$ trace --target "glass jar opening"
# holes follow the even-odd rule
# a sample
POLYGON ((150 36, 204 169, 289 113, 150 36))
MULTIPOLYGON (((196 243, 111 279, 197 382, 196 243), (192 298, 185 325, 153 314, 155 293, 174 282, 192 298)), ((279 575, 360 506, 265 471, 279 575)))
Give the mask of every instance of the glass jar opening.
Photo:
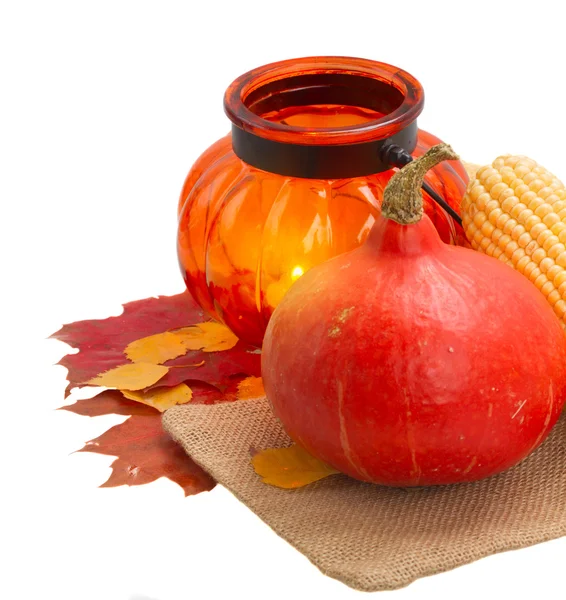
POLYGON ((243 100, 243 104, 254 114, 269 121, 291 126, 322 130, 333 130, 360 125, 383 118, 400 107, 404 99, 403 93, 398 89, 383 81, 353 74, 331 73, 313 73, 294 76, 269 82, 251 91, 243 100))
POLYGON ((276 142, 305 145, 330 145, 353 144, 390 138, 414 122, 422 110, 424 102, 424 93, 418 81, 409 74, 391 65, 365 59, 345 57, 312 57, 278 62, 249 71, 234 81, 227 89, 224 102, 226 113, 234 125, 246 132, 276 142))

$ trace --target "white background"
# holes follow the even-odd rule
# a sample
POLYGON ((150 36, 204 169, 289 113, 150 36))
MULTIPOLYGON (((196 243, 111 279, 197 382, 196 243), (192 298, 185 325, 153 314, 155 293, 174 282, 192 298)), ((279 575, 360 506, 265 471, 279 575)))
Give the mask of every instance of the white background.
MULTIPOLYGON (((70 453, 124 418, 112 416, 91 419, 53 410, 64 402, 65 369, 52 366, 65 352, 64 344, 44 339, 66 322, 118 314, 122 302, 183 290, 175 255, 176 202, 185 175, 197 155, 230 128, 222 109, 223 91, 235 77, 253 67, 283 58, 330 54, 358 56, 389 62, 406 69, 422 81, 428 96, 419 125, 451 143, 465 159, 483 164, 503 153, 526 153, 565 179, 565 36, 560 2, 378 2, 216 2, 187 0, 183 3, 135 1, 32 2, 4 0, 0 9, 0 84, 1 320, 1 530, 0 597, 8 599, 139 600, 306 598, 349 599, 363 596, 322 574, 222 488, 186 499, 178 486, 165 480, 137 488, 97 489, 108 476, 112 457, 70 453)), ((386 595, 396 600, 472 598, 565 598, 566 539, 492 557, 386 595)))

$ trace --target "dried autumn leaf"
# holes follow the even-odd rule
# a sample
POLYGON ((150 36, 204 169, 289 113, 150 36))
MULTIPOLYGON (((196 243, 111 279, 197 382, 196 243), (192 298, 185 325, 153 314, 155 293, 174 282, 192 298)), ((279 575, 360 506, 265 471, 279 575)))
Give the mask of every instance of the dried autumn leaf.
MULTIPOLYGON (((210 321, 196 324, 173 331, 167 331, 140 339, 130 343, 125 350, 125 355, 132 361, 159 364, 186 354, 190 350, 201 350, 205 352, 213 352, 229 350, 238 343, 238 339, 225 325, 210 321)), ((197 362, 196 366, 200 366, 197 362)))
MULTIPOLYGON (((115 455, 119 457, 114 463, 112 476, 104 485, 108 487, 121 484, 135 485, 149 482, 160 477, 168 477, 183 487, 186 495, 194 494, 211 489, 215 482, 183 452, 161 429, 161 413, 152 406, 124 398, 122 392, 115 390, 106 390, 94 397, 81 400, 60 409, 86 416, 97 416, 113 414, 135 417, 151 417, 145 421, 136 420, 130 425, 126 422, 87 444, 82 451, 96 452, 115 455), (130 435, 136 428, 141 437, 130 435), (142 426, 146 426, 145 432, 142 426)), ((225 394, 215 387, 199 381, 188 381, 187 385, 192 391, 192 403, 211 404, 236 400, 237 379, 229 379, 225 394)), ((154 388, 163 392, 169 388, 154 388)))
POLYGON ((238 375, 257 376, 261 375, 261 355, 254 352, 254 348, 247 345, 240 341, 233 349, 221 352, 215 352, 191 351, 185 355, 164 363, 171 370, 155 385, 162 386, 173 386, 188 380, 199 380, 215 386, 224 391, 229 384, 231 378, 238 375))
MULTIPOLYGON (((114 462, 112 475, 103 486, 108 487, 122 485, 140 485, 165 476, 184 488, 185 495, 195 494, 212 489, 215 484, 214 480, 195 463, 161 428, 161 413, 147 405, 125 399, 119 391, 108 390, 92 398, 82 400, 61 409, 81 415, 94 416, 113 414, 131 416, 128 420, 88 443, 82 450, 119 457, 114 462)), ((218 390, 197 381, 194 386, 197 391, 196 396, 208 403, 213 393, 219 395, 218 390)))
POLYGON ((161 364, 167 361, 186 354, 188 348, 184 345, 182 337, 173 332, 167 331, 150 336, 148 336, 132 342, 126 347, 124 352, 128 359, 134 362, 143 362, 157 364, 161 364))
POLYGON ((127 399, 139 402, 153 407, 162 412, 176 405, 188 403, 192 398, 192 390, 185 382, 173 387, 162 387, 154 388, 148 391, 144 391, 122 390, 122 393, 127 399))
POLYGON ((112 473, 109 478, 101 487, 113 487, 121 485, 139 485, 149 483, 165 476, 183 488, 186 496, 213 489, 215 481, 188 457, 181 447, 162 429, 161 415, 157 410, 151 415, 134 415, 123 423, 113 427, 97 438, 88 442, 79 452, 92 452, 118 457, 112 464, 112 473))
POLYGON ((204 352, 214 352, 230 350, 235 347, 238 342, 238 338, 224 325, 220 323, 212 321, 208 321, 178 330, 175 332, 182 340, 182 342, 188 350, 201 350, 204 352))
POLYGON ((106 390, 91 398, 79 400, 73 404, 61 407, 58 409, 72 412, 78 415, 94 417, 113 414, 130 416, 135 415, 148 415, 155 414, 155 409, 149 406, 125 399, 120 391, 114 390, 106 390))
POLYGON ((129 363, 114 368, 100 374, 86 382, 88 385, 99 386, 123 390, 131 390, 136 391, 151 386, 161 379, 168 371, 168 367, 146 363, 129 363))
POLYGON ((132 341, 171 329, 183 327, 190 323, 203 321, 205 314, 195 302, 189 292, 185 292, 171 296, 161 296, 132 302, 125 304, 121 315, 105 319, 87 320, 67 324, 50 336, 80 350, 78 353, 64 356, 58 363, 68 369, 68 378, 67 395, 73 387, 80 386, 98 374, 125 363, 124 349, 132 341))
POLYGON ((295 444, 289 447, 263 450, 254 455, 251 461, 255 471, 261 477, 264 483, 277 487, 288 489, 295 489, 337 473, 337 471, 311 455, 300 446, 295 444))
MULTIPOLYGON (((72 412, 78 415, 94 417, 113 414, 130 416, 135 415, 150 415, 156 413, 156 409, 148 405, 126 399, 120 390, 106 390, 91 398, 78 400, 73 404, 65 406, 58 409, 72 412)), ((226 395, 213 386, 197 381, 188 381, 187 385, 191 388, 192 394, 191 404, 213 404, 228 401, 232 401, 236 399, 230 390, 226 395)), ((237 383, 232 383, 230 387, 236 389, 237 383)))
MULTIPOLYGON (((68 324, 51 336, 79 349, 78 353, 65 356, 58 363, 68 369, 66 395, 73 387, 80 386, 98 374, 128 362, 123 352, 130 342, 167 331, 183 329, 193 323, 202 323, 206 317, 187 291, 174 296, 163 296, 124 304, 123 315, 102 320, 89 320, 68 324)), ((174 367, 164 377, 150 387, 165 386, 175 386, 188 380, 204 382, 224 389, 228 387, 231 378, 238 375, 256 376, 260 374, 260 356, 257 349, 239 341, 235 346, 228 350, 207 352, 200 350, 190 350, 184 355, 168 361, 165 366, 174 367)))
POLYGON ((259 399, 265 397, 265 391, 263 385, 262 377, 247 377, 237 384, 237 400, 248 400, 259 399))

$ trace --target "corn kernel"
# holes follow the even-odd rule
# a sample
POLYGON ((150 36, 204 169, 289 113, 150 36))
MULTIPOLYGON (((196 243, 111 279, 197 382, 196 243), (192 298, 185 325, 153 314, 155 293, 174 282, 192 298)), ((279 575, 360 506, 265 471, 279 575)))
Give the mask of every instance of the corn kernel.
POLYGON ((482 225, 481 228, 481 232, 484 236, 489 237, 490 237, 495 229, 495 228, 490 222, 486 220, 482 225))
POLYGON ((540 222, 531 228, 530 232, 533 238, 533 239, 537 239, 539 235, 541 235, 546 229, 544 223, 540 222))
POLYGON ((473 201, 477 202, 478 198, 483 194, 487 192, 486 191, 485 188, 481 185, 478 184, 473 186, 468 192, 472 200, 473 201))
POLYGON ((566 246, 559 242, 557 243, 556 243, 549 249, 547 253, 550 258, 554 260, 563 252, 566 251, 566 246))
POLYGON ((531 211, 531 215, 525 220, 524 224, 526 228, 526 229, 530 231, 536 224, 541 223, 541 219, 537 216, 533 214, 532 215, 532 211, 531 211))
POLYGON ((561 318, 565 315, 566 311, 566 301, 562 300, 561 298, 554 306, 554 310, 557 315, 561 318))
POLYGON ((491 238, 494 243, 498 243, 499 242, 499 238, 503 235, 503 231, 501 229, 497 228, 498 229, 495 229, 491 237, 491 238))
POLYGON ((485 210, 485 208, 486 204, 492 200, 491 196, 487 192, 483 192, 483 193, 479 195, 476 201, 476 205, 479 210, 481 211, 485 210))
POLYGON ((546 200, 553 192, 552 188, 547 185, 545 187, 538 191, 536 195, 546 201, 546 200))
POLYGON ((566 252, 561 252, 557 257, 555 261, 558 265, 564 268, 566 268, 566 252))
POLYGON ((479 228, 483 225, 483 223, 487 221, 487 217, 485 213, 481 210, 474 215, 473 222, 476 227, 479 228))
POLYGON ((483 237, 483 235, 481 231, 475 228, 475 232, 473 236, 473 242, 475 246, 476 249, 479 249, 479 246, 483 237))
POLYGON ((519 224, 518 224, 512 229, 511 234, 512 238, 516 241, 520 238, 522 234, 524 234, 526 230, 524 226, 519 224))
POLYGON ((512 232, 518 225, 516 220, 512 218, 509 218, 505 223, 503 230, 506 233, 511 234, 512 232))
POLYGON ((521 179, 516 179, 510 184, 510 188, 514 190, 515 195, 519 198, 523 198, 522 197, 525 193, 530 191, 527 185, 524 184, 521 179))
POLYGON ((493 256, 494 252, 497 247, 492 241, 487 247, 485 250, 485 253, 489 256, 493 256))
POLYGON ((553 237, 552 233, 549 229, 546 228, 537 236, 536 240, 539 246, 543 247, 547 240, 553 237))
POLYGON ((529 274, 529 278, 533 283, 540 277, 541 273, 539 268, 537 267, 535 267, 529 274))
POLYGON ((520 247, 524 249, 530 243, 532 239, 529 233, 525 231, 517 240, 517 242, 520 247))
MULTIPOLYGON (((538 193, 539 191, 545 187, 545 183, 540 178, 536 177, 535 179, 528 184, 530 189, 538 193)), ((524 182, 527 183, 527 181, 524 182)))
MULTIPOLYGON (((513 183, 517 181, 514 171, 511 167, 505 167, 501 169, 502 181, 508 185, 512 185, 513 183)), ((476 177, 480 177, 479 170, 476 174, 476 177)))
POLYGON ((539 267, 543 273, 547 274, 547 273, 555 264, 553 260, 552 259, 545 256, 539 263, 539 267))
POLYGON ((496 220, 495 225, 497 228, 503 230, 505 226, 505 225, 510 219, 509 215, 503 212, 501 212, 501 213, 496 220))
POLYGON ((548 214, 552 212, 552 206, 546 202, 542 204, 533 212, 543 220, 548 214))
POLYGON ((502 157, 505 161, 504 163, 506 167, 509 167, 514 168, 517 163, 523 158, 522 156, 506 155, 502 157))
POLYGON ((531 256, 539 247, 539 246, 536 241, 531 239, 529 243, 525 248, 525 252, 529 255, 531 256))
POLYGON ((556 265, 553 260, 553 266, 550 267, 546 273, 548 278, 554 282, 555 279, 557 275, 561 272, 562 272, 562 268, 558 265, 556 265))
POLYGON ((498 200, 502 201, 501 194, 512 194, 513 192, 508 187, 506 183, 501 180, 493 186, 489 191, 489 195, 490 199, 498 200))
MULTIPOLYGON (((540 290, 544 295, 544 296, 548 297, 549 295, 554 289, 552 282, 548 281, 548 280, 544 275, 544 281, 541 286, 540 290)), ((535 284, 536 286, 536 281, 535 284)))
POLYGON ((530 170, 529 167, 519 162, 515 168, 514 169, 516 175, 519 179, 524 180, 524 177, 529 174, 530 170))
POLYGON ((499 259, 501 257, 502 261, 504 256, 503 254, 503 250, 499 247, 496 247, 493 252, 492 256, 495 258, 499 259))
POLYGON ((528 206, 533 210, 542 202, 541 198, 534 192, 530 191, 527 187, 527 191, 519 196, 520 201, 528 206), (533 208, 530 203, 536 203, 536 206, 533 208))
POLYGON ((483 180, 483 184, 485 188, 486 186, 487 191, 491 193, 491 189, 496 185, 502 182, 502 178, 500 174, 494 169, 493 168, 494 173, 490 175, 490 176, 483 180))
POLYGON ((499 203, 495 200, 490 200, 485 206, 484 210, 489 217, 494 210, 499 210, 499 203))
POLYGON ((536 162, 532 159, 526 156, 521 156, 519 161, 518 161, 517 165, 519 165, 527 167, 528 171, 529 172, 536 168, 538 166, 536 162))
MULTIPOLYGON (((552 232, 548 229, 548 235, 540 234, 538 241, 539 243, 547 253, 555 246, 559 244, 558 237, 552 234, 552 232)), ((558 251, 557 255, 561 253, 558 251)))
POLYGON ((534 270, 538 268, 535 262, 531 260, 525 267, 523 272, 526 277, 530 277, 530 275, 534 270))
POLYGON ((564 283, 566 282, 566 273, 565 271, 561 271, 558 275, 556 275, 553 281, 554 284, 557 289, 564 283))
POLYGON ((555 212, 551 212, 544 217, 543 222, 546 226, 550 229, 555 225, 561 221, 559 217, 555 212))
POLYGON ((546 257, 546 253, 543 249, 539 247, 532 253, 531 258, 538 264, 546 257))
POLYGON ((519 199, 515 196, 510 196, 505 199, 501 204, 501 208, 506 212, 510 213, 514 206, 518 204, 519 204, 519 199))
POLYGON ((525 255, 516 263, 515 267, 519 272, 523 273, 525 269, 528 264, 531 264, 531 260, 529 256, 525 255))
POLYGON ((488 246, 490 246, 492 242, 491 241, 489 237, 489 233, 487 236, 482 227, 482 231, 478 232, 482 237, 478 244, 476 249, 477 249, 485 253, 488 246))
POLYGON ((510 244, 512 240, 509 234, 505 233, 504 234, 500 236, 497 243, 498 243, 498 247, 502 249, 503 252, 509 243, 510 244))
POLYGON ((518 203, 514 205, 510 212, 511 216, 515 218, 516 219, 520 219, 521 216, 523 212, 527 210, 527 206, 524 204, 520 202, 518 202, 518 203))
POLYGON ((506 246, 504 250, 505 254, 507 255, 507 257, 511 258, 512 254, 519 248, 518 244, 514 241, 510 241, 506 246))

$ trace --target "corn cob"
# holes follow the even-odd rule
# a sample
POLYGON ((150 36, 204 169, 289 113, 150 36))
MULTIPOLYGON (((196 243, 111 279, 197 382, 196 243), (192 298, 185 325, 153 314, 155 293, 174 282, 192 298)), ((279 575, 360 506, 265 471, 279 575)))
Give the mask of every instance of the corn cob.
POLYGON ((476 163, 470 163, 465 161, 461 161, 468 175, 470 181, 474 180, 476 176, 477 171, 480 169, 480 165, 474 164, 476 163))
POLYGON ((566 190, 563 183, 533 160, 523 156, 500 156, 489 166, 479 168, 469 184, 461 206, 464 231, 472 247, 508 264, 530 279, 545 296, 566 329, 566 190))

